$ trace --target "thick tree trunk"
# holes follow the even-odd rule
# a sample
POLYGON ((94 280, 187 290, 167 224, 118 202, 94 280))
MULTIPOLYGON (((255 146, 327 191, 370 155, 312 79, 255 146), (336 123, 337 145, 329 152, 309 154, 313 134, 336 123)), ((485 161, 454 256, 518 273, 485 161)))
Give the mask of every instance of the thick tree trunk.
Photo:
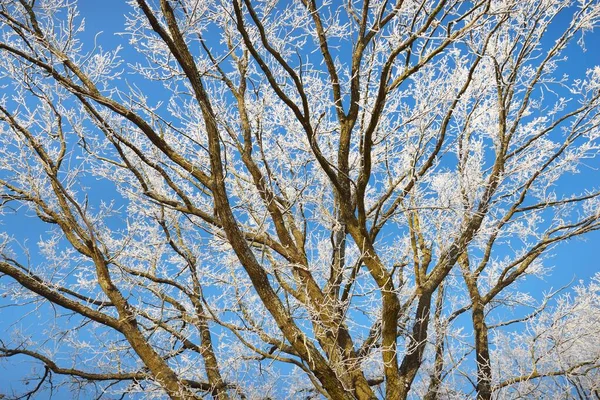
POLYGON ((488 328, 485 322, 484 311, 482 304, 478 304, 473 308, 472 318, 475 335, 476 358, 477 364, 477 400, 490 400, 492 396, 491 382, 492 378, 492 374, 490 360, 488 336, 488 328))
POLYGON ((402 400, 407 398, 414 380, 420 367, 421 367, 424 350, 427 343, 427 329, 429 324, 431 304, 432 297, 431 293, 423 293, 420 298, 417 306, 416 319, 413 327, 412 336, 407 347, 407 354, 404 358, 400 367, 401 382, 397 396, 392 398, 402 400))
POLYGON ((444 366, 444 342, 446 337, 445 332, 447 326, 443 320, 442 316, 442 312, 444 300, 444 283, 438 289, 437 293, 435 313, 434 314, 434 326, 436 331, 435 354, 434 368, 430 375, 430 382, 424 400, 434 400, 438 398, 438 391, 442 381, 442 374, 444 366))
POLYGON ((488 328, 485 322, 485 315, 484 310, 485 304, 480 293, 477 283, 478 274, 471 272, 468 254, 463 252, 458 260, 465 283, 467 287, 472 304, 472 323, 474 331, 477 368, 477 400, 489 400, 492 396, 492 391, 491 387, 492 377, 489 349, 488 332, 488 328))

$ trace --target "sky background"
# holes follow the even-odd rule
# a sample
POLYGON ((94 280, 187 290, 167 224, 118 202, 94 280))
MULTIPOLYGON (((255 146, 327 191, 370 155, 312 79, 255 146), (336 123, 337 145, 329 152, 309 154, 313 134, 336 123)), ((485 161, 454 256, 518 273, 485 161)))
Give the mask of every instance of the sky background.
MULTIPOLYGON (((551 287, 557 288, 573 280, 575 284, 580 280, 587 282, 599 269, 600 232, 595 232, 585 237, 572 240, 558 246, 550 263, 555 271, 542 282, 538 280, 529 280, 526 287, 533 295, 549 291, 551 287)), ((136 54, 128 46, 126 37, 116 35, 124 30, 125 14, 129 12, 129 7, 123 0, 77 0, 81 15, 86 20, 86 31, 82 36, 87 50, 93 48, 94 38, 106 51, 119 45, 125 46, 120 55, 126 60, 136 54)), ((567 53, 568 59, 564 69, 572 77, 583 76, 586 69, 594 65, 600 65, 600 31, 586 34, 586 53, 574 43, 567 53)), ((34 244, 46 229, 46 225, 20 211, 0 216, 0 230, 11 233, 19 240, 34 244)), ((20 379, 31 370, 32 362, 28 359, 22 357, 0 362, 0 393, 10 393, 12 389, 19 390, 29 387, 20 379)), ((589 169, 583 169, 581 174, 560 180, 565 189, 589 187, 600 184, 599 173, 600 164, 597 160, 590 160, 589 169)), ((24 308, 4 308, 7 304, 5 299, 0 296, 0 321, 5 330, 11 330, 11 324, 18 319, 24 308)), ((27 320, 29 327, 36 329, 36 321, 43 320, 38 316, 27 320)), ((72 398, 69 393, 60 393, 55 398, 62 399, 72 398)), ((39 256, 32 253, 32 262, 39 256)), ((160 93, 149 93, 156 96, 160 93)))

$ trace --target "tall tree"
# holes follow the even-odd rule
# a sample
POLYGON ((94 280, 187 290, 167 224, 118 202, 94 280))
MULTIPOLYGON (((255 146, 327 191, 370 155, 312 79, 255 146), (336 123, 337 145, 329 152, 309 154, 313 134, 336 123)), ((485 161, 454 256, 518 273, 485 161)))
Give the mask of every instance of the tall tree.
POLYGON ((15 223, 3 226, 0 250, 1 313, 20 322, 0 337, 0 356, 9 362, 26 358, 37 362, 27 385, 4 395, 20 398, 71 390, 82 396, 135 395, 176 399, 293 398, 361 399, 452 398, 589 398, 600 396, 600 275, 572 293, 529 296, 525 277, 548 274, 548 259, 560 243, 600 229, 600 192, 594 179, 573 179, 579 171, 596 178, 600 146, 600 66, 591 66, 583 76, 570 77, 566 54, 584 43, 584 34, 600 25, 600 2, 593 0, 370 1, 130 0, 124 35, 129 41, 125 48, 104 48, 100 34, 91 45, 73 0, 1 0, 0 5, 0 153, 0 193, 3 217, 34 222, 29 242, 15 223))

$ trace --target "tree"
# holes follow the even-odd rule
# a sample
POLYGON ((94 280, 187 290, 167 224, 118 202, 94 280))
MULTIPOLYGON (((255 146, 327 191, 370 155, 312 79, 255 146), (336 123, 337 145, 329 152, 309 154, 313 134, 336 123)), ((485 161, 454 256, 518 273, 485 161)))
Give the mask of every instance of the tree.
POLYGON ((581 77, 568 77, 567 53, 600 23, 600 3, 593 0, 372 1, 132 0, 124 34, 129 40, 126 48, 103 49, 99 35, 93 49, 72 0, 2 0, 0 7, 0 77, 5 92, 0 102, 2 213, 38 221, 33 239, 23 243, 10 225, 2 237, 0 268, 5 315, 17 313, 24 328, 2 336, 0 355, 8 362, 24 356, 38 363, 27 388, 7 395, 19 398, 70 389, 82 396, 136 395, 182 399, 210 397, 217 399, 282 397, 343 399, 468 398, 588 398, 600 395, 600 276, 570 292, 530 296, 526 278, 546 275, 558 244, 600 229, 600 195, 593 179, 573 179, 578 172, 596 177, 600 144, 600 66, 592 67, 581 77))

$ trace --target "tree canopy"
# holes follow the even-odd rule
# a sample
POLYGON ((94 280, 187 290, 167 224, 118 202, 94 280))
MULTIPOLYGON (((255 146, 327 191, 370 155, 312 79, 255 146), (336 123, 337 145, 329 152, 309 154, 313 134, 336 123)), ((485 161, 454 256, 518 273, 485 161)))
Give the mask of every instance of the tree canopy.
POLYGON ((599 398, 600 390, 600 274, 573 287, 532 290, 550 272, 558 244, 599 230, 600 66, 585 65, 572 77, 567 53, 585 48, 587 34, 600 25, 600 2, 593 0, 345 0, 130 0, 119 46, 103 45, 106 35, 89 34, 73 0, 0 0, 0 219, 0 282, 2 318, 16 321, 0 335, 0 357, 4 366, 30 359, 36 366, 24 373, 29 383, 1 393, 6 397, 23 398, 71 393, 82 398, 263 399, 273 398, 384 399, 599 398))

